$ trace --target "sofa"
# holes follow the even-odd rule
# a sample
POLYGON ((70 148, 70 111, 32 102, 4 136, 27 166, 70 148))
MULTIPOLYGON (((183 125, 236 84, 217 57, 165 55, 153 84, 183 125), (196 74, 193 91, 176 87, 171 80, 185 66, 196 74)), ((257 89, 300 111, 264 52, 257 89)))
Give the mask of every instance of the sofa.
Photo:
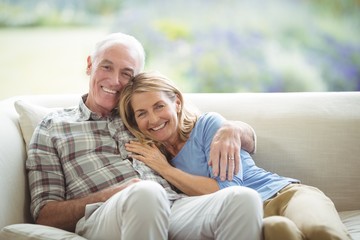
MULTIPOLYGON (((257 135, 257 147, 256 152, 253 156, 259 166, 282 175, 299 179, 305 184, 316 186, 322 190, 333 200, 342 220, 348 229, 353 239, 360 239, 360 188, 358 184, 360 180, 360 92, 311 92, 307 93, 187 93, 184 98, 204 112, 213 111, 218 112, 228 119, 235 122, 240 120, 248 123, 253 127, 257 135)), ((67 95, 34 95, 13 97, 0 101, 0 179, 0 230, 0 240, 17 239, 84 239, 76 234, 50 227, 33 224, 29 211, 29 193, 25 168, 27 143, 31 137, 34 128, 45 114, 57 108, 76 105, 80 99, 80 94, 69 94, 67 95)))

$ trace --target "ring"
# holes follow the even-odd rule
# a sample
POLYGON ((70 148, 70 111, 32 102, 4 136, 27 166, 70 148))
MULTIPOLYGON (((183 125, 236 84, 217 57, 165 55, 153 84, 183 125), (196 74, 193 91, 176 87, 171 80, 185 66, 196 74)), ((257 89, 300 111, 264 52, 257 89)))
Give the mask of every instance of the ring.
POLYGON ((228 157, 228 160, 234 160, 234 157, 228 157))

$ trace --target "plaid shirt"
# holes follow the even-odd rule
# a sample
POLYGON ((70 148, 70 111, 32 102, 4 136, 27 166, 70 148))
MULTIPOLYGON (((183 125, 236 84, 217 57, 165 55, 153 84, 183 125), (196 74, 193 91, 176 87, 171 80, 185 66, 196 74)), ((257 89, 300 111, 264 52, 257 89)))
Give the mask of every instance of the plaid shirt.
POLYGON ((26 164, 28 174, 31 196, 31 212, 35 220, 41 208, 49 201, 60 201, 79 198, 113 185, 120 184, 132 178, 140 178, 144 180, 152 180, 161 184, 167 192, 170 201, 177 199, 182 196, 173 191, 167 181, 158 175, 143 163, 135 159, 131 161, 127 158, 128 154, 124 146, 125 143, 134 138, 124 125, 119 116, 118 112, 114 110, 110 117, 102 118, 91 112, 84 103, 87 96, 86 94, 80 102, 79 107, 70 108, 51 113, 45 117, 35 130, 30 144, 26 164))

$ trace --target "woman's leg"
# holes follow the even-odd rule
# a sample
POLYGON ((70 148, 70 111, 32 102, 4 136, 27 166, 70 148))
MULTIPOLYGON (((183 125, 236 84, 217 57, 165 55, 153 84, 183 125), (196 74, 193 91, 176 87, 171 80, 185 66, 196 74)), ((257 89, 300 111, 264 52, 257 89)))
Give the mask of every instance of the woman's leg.
POLYGON ((265 217, 263 221, 263 239, 266 240, 278 240, 282 239, 291 240, 304 240, 303 236, 301 232, 297 227, 294 222, 287 218, 282 216, 268 216, 270 217, 265 217))
POLYGON ((177 239, 181 240, 192 239, 220 239, 224 240, 235 239, 252 239, 256 240, 261 238, 262 222, 263 210, 261 200, 257 192, 248 188, 235 186, 224 189, 211 194, 195 197, 184 198, 176 201, 172 207, 171 212, 169 234, 169 239, 177 239))
POLYGON ((338 240, 350 239, 346 229, 341 220, 332 201, 321 191, 315 187, 299 184, 292 184, 280 191, 278 195, 272 199, 264 206, 265 210, 265 216, 279 215, 286 217, 295 223, 295 224, 302 233, 306 239, 312 240, 319 239, 327 240, 328 239, 340 239, 338 240))

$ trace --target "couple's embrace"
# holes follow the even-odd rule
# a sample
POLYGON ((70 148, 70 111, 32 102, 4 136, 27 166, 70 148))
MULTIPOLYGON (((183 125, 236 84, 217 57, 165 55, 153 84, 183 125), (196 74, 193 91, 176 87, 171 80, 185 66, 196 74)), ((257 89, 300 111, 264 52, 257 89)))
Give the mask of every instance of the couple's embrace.
POLYGON ((262 239, 348 239, 347 233, 332 202, 318 189, 300 184, 298 180, 279 176, 257 167, 249 154, 254 148, 254 132, 245 122, 241 127, 233 126, 216 113, 197 114, 189 109, 181 93, 173 83, 158 73, 142 73, 145 65, 145 52, 141 43, 133 37, 122 33, 115 33, 107 36, 97 43, 92 54, 88 56, 86 73, 89 77, 89 92, 82 96, 77 106, 48 114, 36 128, 30 142, 26 164, 31 200, 31 212, 35 222, 75 232, 88 239, 180 239, 262 239))

